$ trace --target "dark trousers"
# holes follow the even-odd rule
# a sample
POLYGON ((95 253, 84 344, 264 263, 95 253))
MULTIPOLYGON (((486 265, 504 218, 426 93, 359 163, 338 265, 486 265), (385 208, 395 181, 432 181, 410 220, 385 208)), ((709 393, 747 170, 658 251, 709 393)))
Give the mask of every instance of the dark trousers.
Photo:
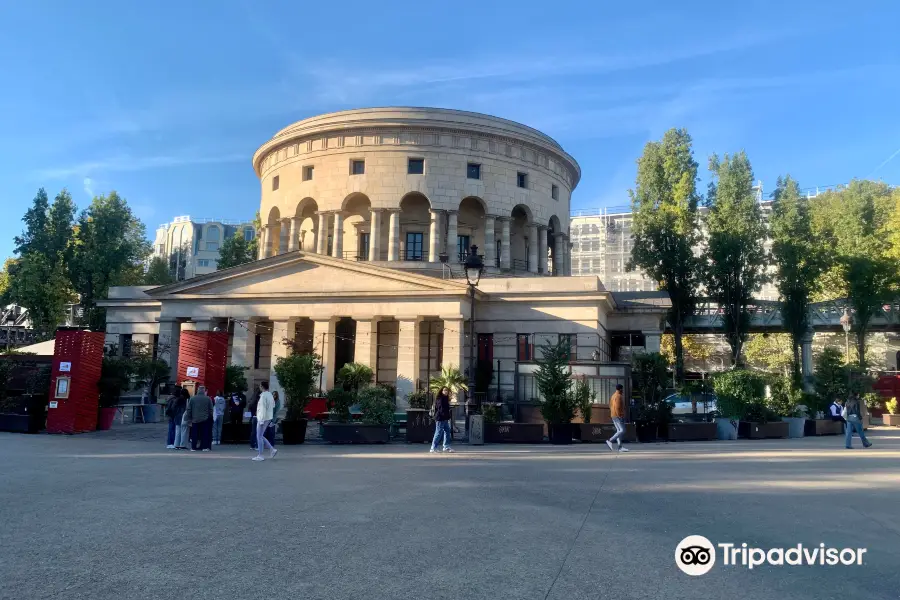
POLYGON ((208 419, 205 421, 192 423, 191 430, 191 448, 197 450, 210 449, 211 447, 212 419, 208 419))
POLYGON ((256 439, 257 435, 256 431, 257 427, 257 419, 254 415, 251 419, 250 444, 251 448, 256 449, 256 439))
POLYGON ((229 413, 229 423, 233 425, 238 425, 242 424, 243 415, 237 411, 233 411, 229 413))
POLYGON ((174 420, 170 418, 168 422, 167 445, 174 445, 175 439, 176 425, 174 420))

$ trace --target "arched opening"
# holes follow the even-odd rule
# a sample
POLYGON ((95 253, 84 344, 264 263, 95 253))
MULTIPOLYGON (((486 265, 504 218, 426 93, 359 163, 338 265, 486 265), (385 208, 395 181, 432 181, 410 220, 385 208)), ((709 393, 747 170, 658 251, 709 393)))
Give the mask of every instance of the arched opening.
POLYGON ((297 247, 301 250, 309 252, 314 252, 316 248, 316 241, 318 233, 318 217, 316 213, 318 210, 317 202, 313 199, 308 197, 303 199, 298 205, 294 216, 299 220, 298 231, 298 243, 297 247))
POLYGON ((510 236, 510 250, 511 268, 515 271, 526 271, 528 267, 528 255, 529 245, 538 241, 528 239, 529 235, 528 226, 532 221, 530 211, 525 205, 518 205, 511 211, 510 236))
POLYGON ((370 231, 371 227, 371 202, 365 194, 355 193, 347 197, 342 204, 342 209, 344 213, 343 232, 343 258, 351 260, 368 260, 370 231))
POLYGON ((548 253, 547 262, 547 271, 555 276, 559 270, 556 264, 556 247, 555 243, 556 235, 561 232, 561 226, 557 215, 550 216, 548 231, 547 229, 547 249, 548 253))
POLYGON ((430 211, 430 202, 422 193, 415 192, 405 195, 400 201, 400 259, 408 261, 423 261, 428 260, 429 251, 430 211))
POLYGON ((270 211, 267 219, 265 247, 265 256, 268 257, 274 256, 280 252, 281 224, 281 216, 278 207, 273 207, 270 211))
MULTIPOLYGON (((458 214, 458 225, 456 245, 455 251, 459 254, 459 261, 464 262, 466 253, 471 245, 478 245, 480 255, 485 252, 486 248, 484 236, 485 206, 481 199, 473 196, 464 198, 460 203, 458 214)), ((448 243, 454 242, 448 239, 448 243)))

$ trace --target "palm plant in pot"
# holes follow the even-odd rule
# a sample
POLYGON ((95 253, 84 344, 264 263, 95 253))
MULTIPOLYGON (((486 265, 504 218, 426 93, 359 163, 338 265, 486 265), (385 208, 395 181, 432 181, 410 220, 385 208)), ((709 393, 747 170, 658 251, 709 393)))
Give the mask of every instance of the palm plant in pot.
POLYGON ((572 380, 568 367, 570 352, 568 339, 564 338, 554 344, 547 344, 542 349, 542 360, 537 361, 538 367, 535 373, 535 380, 542 397, 541 413, 548 426, 549 440, 554 444, 572 444, 573 432, 571 422, 575 415, 575 399, 571 391, 572 380))
POLYGON ((352 362, 346 364, 338 371, 337 378, 338 382, 346 388, 354 393, 358 393, 361 388, 371 383, 374 376, 374 371, 368 366, 360 363, 352 362))
POLYGON ((286 397, 286 411, 285 418, 281 423, 283 442, 287 445, 304 443, 308 421, 305 417, 305 409, 310 397, 314 392, 322 367, 319 358, 316 354, 294 354, 284 357, 279 357, 274 367, 275 373, 286 397))

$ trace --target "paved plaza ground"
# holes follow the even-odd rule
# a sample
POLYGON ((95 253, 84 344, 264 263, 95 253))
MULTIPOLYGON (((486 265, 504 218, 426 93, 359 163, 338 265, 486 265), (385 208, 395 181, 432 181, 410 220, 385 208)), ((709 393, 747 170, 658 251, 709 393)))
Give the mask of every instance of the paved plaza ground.
POLYGON ((117 425, 113 431, 76 436, 0 434, 0 598, 305 599, 455 599, 708 598, 873 599, 900 597, 900 431, 872 430, 874 449, 846 451, 839 438, 635 445, 629 455, 614 455, 601 445, 459 447, 454 455, 427 455, 425 446, 337 447, 318 445, 282 447, 277 460, 254 464, 248 448, 222 446, 207 454, 165 451, 160 425, 117 425), (689 577, 675 568, 675 546, 688 534, 764 548, 803 545, 868 548, 863 566, 729 567, 718 564, 705 576, 689 577))

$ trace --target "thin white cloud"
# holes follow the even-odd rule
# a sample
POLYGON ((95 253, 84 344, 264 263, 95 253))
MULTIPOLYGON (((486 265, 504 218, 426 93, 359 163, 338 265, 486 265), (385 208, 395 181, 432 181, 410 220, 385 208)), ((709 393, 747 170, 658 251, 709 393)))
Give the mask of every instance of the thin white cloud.
POLYGON ((93 180, 89 177, 84 177, 83 182, 84 191, 89 198, 93 198, 95 194, 94 193, 93 180))
POLYGON ((870 178, 896 157, 900 154, 900 148, 899 148, 893 153, 873 170, 866 178, 870 178))
POLYGON ((88 175, 98 173, 131 172, 206 164, 216 164, 245 161, 249 161, 249 154, 244 153, 222 154, 202 154, 192 153, 177 155, 143 156, 135 157, 122 155, 74 164, 40 169, 35 173, 38 178, 56 179, 75 176, 82 176, 89 180, 88 175))

